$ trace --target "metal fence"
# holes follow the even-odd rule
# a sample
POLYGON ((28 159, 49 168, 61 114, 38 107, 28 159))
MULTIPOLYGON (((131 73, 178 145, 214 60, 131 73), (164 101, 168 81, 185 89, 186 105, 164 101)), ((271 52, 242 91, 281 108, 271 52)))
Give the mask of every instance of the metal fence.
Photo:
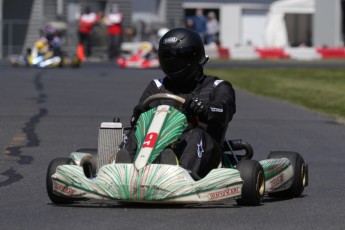
POLYGON ((25 41, 25 36, 28 26, 28 21, 24 20, 3 20, 1 24, 2 26, 2 44, 3 42, 2 49, 2 55, 6 57, 12 55, 12 54, 21 53, 23 49, 23 45, 25 41))

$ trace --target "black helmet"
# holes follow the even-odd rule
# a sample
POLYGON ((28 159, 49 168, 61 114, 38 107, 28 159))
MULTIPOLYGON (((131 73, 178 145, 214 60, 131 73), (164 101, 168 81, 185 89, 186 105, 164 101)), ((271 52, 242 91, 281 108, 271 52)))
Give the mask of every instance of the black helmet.
POLYGON ((184 28, 176 28, 169 31, 160 39, 158 51, 158 55, 160 64, 163 71, 167 76, 171 80, 184 81, 188 79, 202 69, 202 65, 208 61, 208 58, 205 54, 204 45, 198 33, 190 29, 184 28))

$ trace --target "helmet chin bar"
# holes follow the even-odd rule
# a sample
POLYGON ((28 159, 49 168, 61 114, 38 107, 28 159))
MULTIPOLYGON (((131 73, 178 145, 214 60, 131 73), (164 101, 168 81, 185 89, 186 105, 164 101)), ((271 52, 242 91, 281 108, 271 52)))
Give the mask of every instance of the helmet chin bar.
POLYGON ((200 75, 203 76, 203 65, 205 65, 209 60, 209 56, 207 55, 205 55, 199 62, 197 65, 198 67, 191 73, 187 76, 182 75, 188 68, 192 68, 191 64, 187 64, 184 68, 169 75, 166 76, 172 81, 177 83, 182 84, 186 82, 190 79, 192 78, 197 81, 198 81, 203 77, 200 77, 200 75))
POLYGON ((191 65, 189 64, 188 63, 185 67, 180 70, 175 72, 168 75, 169 74, 166 74, 168 78, 174 81, 183 81, 185 78, 186 77, 182 75, 184 71, 185 72, 188 68, 190 68, 191 65))

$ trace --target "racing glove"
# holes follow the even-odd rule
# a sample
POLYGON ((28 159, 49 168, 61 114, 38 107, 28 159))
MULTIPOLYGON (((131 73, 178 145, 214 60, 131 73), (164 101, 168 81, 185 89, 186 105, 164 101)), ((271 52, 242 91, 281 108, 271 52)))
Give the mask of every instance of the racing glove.
POLYGON ((132 117, 131 118, 130 123, 133 128, 135 126, 138 119, 141 114, 141 113, 145 112, 145 109, 141 106, 143 105, 139 105, 135 106, 132 117))
POLYGON ((207 111, 207 106, 197 97, 193 97, 193 96, 191 97, 187 97, 183 107, 184 107, 184 109, 188 115, 197 115, 201 116, 205 115, 207 111))

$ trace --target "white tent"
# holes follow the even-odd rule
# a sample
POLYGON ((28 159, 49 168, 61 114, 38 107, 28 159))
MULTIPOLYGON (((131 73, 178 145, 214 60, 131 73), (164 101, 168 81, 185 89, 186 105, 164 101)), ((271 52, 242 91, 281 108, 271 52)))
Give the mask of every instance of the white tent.
POLYGON ((265 45, 268 47, 285 47, 289 46, 286 25, 284 18, 285 14, 313 14, 315 11, 315 0, 279 0, 271 4, 267 17, 267 21, 265 31, 265 45))

